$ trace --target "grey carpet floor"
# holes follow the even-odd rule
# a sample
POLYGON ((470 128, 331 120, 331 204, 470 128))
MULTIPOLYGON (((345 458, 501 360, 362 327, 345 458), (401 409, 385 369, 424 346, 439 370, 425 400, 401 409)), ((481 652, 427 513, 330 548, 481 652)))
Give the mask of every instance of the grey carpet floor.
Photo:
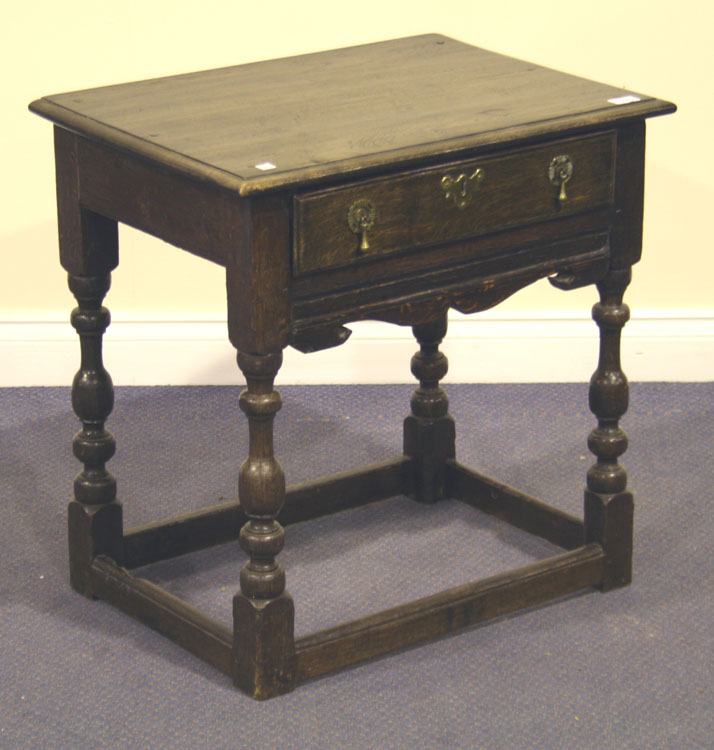
MULTIPOLYGON (((712 554, 714 384, 633 384, 630 413, 622 420, 632 444, 624 458, 636 498, 634 583, 611 593, 587 592, 300 685, 294 693, 260 704, 234 690, 225 676, 103 603, 87 601, 69 589, 66 580, 65 507, 77 466, 71 454, 71 437, 77 428, 66 388, 0 389, 0 636, 0 748, 131 748, 436 749, 546 748, 711 748, 714 744, 714 558, 712 554)), ((553 554, 553 547, 451 500, 430 508, 396 498, 289 528, 282 560, 296 605, 296 633, 302 634, 553 554)), ((110 425, 119 447, 110 467, 118 478, 127 527, 236 498, 237 472, 246 450, 246 431, 235 388, 193 388, 120 388, 110 425)), ((592 461, 584 442, 592 424, 585 385, 460 385, 447 387, 457 425, 457 456, 464 463, 580 516, 585 469, 592 461)), ((276 447, 290 484, 384 459, 400 453, 401 421, 408 406, 411 386, 290 387, 281 387, 285 404, 276 421, 276 447)), ((235 543, 143 568, 142 574, 227 622, 244 555, 235 543)))

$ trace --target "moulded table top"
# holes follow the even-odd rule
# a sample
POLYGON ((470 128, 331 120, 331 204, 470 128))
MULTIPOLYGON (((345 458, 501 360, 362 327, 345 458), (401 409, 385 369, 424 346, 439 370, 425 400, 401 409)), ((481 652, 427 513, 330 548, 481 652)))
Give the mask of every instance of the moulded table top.
POLYGON ((594 82, 481 49, 439 35, 431 34, 318 53, 49 96, 31 103, 30 109, 60 125, 123 150, 131 151, 180 171, 245 194, 291 186, 314 184, 339 175, 369 171, 388 163, 403 164, 441 154, 457 154, 471 148, 671 112, 676 108, 670 103, 594 82))

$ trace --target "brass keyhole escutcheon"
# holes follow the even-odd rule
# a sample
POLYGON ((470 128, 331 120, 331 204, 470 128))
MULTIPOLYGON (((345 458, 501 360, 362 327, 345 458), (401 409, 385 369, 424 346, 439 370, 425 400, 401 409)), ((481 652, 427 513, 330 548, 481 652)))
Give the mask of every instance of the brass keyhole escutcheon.
POLYGON ((444 191, 446 200, 453 200, 457 208, 462 210, 471 203, 474 194, 485 178, 485 174, 483 169, 479 168, 470 174, 462 173, 455 177, 448 175, 442 176, 441 185, 444 191))
POLYGON ((550 182, 560 188, 557 197, 559 204, 563 204, 567 200, 566 188, 566 184, 571 178, 573 174, 573 164, 569 156, 565 155, 561 155, 554 158, 549 165, 548 174, 550 182))
POLYGON ((373 204, 368 199, 360 199, 353 203, 349 209, 347 218, 348 226, 353 233, 360 235, 360 251, 365 252, 371 250, 367 236, 367 231, 374 228, 376 212, 373 204))

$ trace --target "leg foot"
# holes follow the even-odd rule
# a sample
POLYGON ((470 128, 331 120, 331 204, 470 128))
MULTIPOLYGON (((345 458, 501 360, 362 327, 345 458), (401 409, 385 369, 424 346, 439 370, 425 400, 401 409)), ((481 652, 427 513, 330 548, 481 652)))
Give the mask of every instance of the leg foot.
POLYGON ((598 542, 604 548, 606 557, 603 579, 600 589, 606 591, 630 584, 632 577, 632 547, 634 502, 632 494, 628 492, 611 495, 601 495, 585 490, 585 519, 586 543, 598 542))
POLYGON ((90 598, 93 598, 89 577, 89 567, 97 554, 105 555, 120 563, 123 557, 123 541, 122 508, 118 500, 105 505, 89 505, 73 500, 68 505, 68 530, 70 573, 70 583, 75 590, 90 598))
POLYGON ((292 598, 285 592, 273 599, 250 599, 240 592, 233 598, 233 609, 235 626, 232 665, 233 683, 255 699, 262 700, 290 692, 296 685, 296 660, 293 636, 294 610, 292 598))

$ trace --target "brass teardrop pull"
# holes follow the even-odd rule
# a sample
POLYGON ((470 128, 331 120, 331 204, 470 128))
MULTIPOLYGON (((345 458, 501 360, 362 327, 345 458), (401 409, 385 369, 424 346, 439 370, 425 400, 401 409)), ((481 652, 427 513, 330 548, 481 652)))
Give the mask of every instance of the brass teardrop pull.
POLYGON ((368 252, 371 248, 368 241, 367 231, 374 228, 376 212, 373 204, 368 199, 360 199, 351 205, 348 212, 347 220, 350 230, 354 233, 360 235, 360 244, 359 248, 361 252, 368 252))
POLYGON ((557 199, 561 205, 567 200, 566 183, 571 179, 573 172, 573 164, 569 156, 565 155, 561 155, 554 158, 551 162, 548 169, 548 174, 550 182, 559 188, 557 199))

